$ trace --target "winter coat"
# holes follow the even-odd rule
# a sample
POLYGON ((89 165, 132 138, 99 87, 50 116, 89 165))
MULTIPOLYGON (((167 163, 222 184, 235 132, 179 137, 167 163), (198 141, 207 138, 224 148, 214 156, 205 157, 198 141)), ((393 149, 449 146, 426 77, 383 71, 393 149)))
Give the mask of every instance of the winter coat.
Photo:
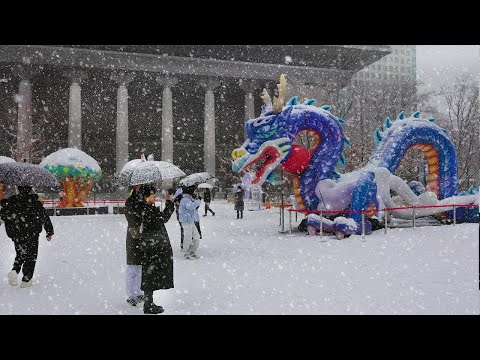
POLYGON ((7 199, 3 199, 1 202, 2 207, 0 211, 0 216, 5 223, 6 233, 14 242, 20 242, 24 239, 28 239, 37 238, 44 228, 48 236, 54 235, 54 231, 52 223, 43 205, 38 199, 38 194, 22 193, 17 195, 13 195, 7 199))
POLYGON ((205 203, 210 203, 211 201, 211 194, 209 190, 207 189, 204 194, 204 198, 203 199, 205 203))
POLYGON ((152 204, 145 204, 143 208, 143 232, 140 242, 142 261, 142 274, 141 289, 144 291, 152 291, 160 289, 168 289, 174 287, 173 274, 173 253, 168 234, 164 224, 169 220, 174 211, 174 206, 173 202, 167 200, 163 212, 159 208, 152 204))
POLYGON ((197 210, 201 203, 201 200, 197 199, 193 199, 190 194, 184 194, 180 202, 179 213, 179 222, 190 222, 199 221, 198 210, 197 210))
POLYGON ((235 205, 234 209, 237 211, 244 211, 244 202, 243 198, 244 194, 244 191, 239 191, 235 193, 235 205))
POLYGON ((142 222, 142 213, 144 204, 141 194, 133 190, 131 194, 125 203, 125 207, 126 211, 125 214, 128 224, 126 240, 126 257, 127 265, 141 265, 141 256, 140 247, 139 243, 140 239, 134 239, 131 235, 129 229, 131 227, 139 227, 142 222))

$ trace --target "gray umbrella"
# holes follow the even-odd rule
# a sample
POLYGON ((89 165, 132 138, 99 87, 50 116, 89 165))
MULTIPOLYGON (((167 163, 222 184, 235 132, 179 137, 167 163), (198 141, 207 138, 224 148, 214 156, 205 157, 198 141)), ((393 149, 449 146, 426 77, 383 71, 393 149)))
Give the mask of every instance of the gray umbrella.
POLYGON ((55 188, 60 185, 54 175, 46 169, 38 165, 22 162, 9 162, 0 164, 0 182, 7 184, 19 186, 47 187, 51 188, 55 188))
POLYGON ((194 173, 189 175, 182 179, 179 183, 180 186, 188 186, 197 185, 205 182, 208 180, 213 178, 213 176, 207 172, 202 172, 200 173, 194 173))
POLYGON ((136 158, 125 165, 120 174, 119 183, 125 186, 130 185, 144 184, 172 179, 178 177, 184 176, 185 174, 180 168, 166 161, 136 161, 136 158))

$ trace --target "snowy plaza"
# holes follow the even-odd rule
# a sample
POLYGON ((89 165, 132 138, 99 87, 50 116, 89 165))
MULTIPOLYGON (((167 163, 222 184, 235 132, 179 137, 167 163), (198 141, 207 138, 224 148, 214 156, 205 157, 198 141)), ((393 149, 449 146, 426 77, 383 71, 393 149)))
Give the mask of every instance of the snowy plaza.
MULTIPOLYGON (((478 285, 479 261, 479 227, 476 223, 426 227, 388 229, 386 236, 383 229, 374 232, 363 242, 358 234, 340 241, 333 236, 325 236, 328 241, 322 242, 319 237, 297 232, 279 234, 279 209, 246 212, 243 220, 236 220, 232 204, 217 199, 210 204, 216 216, 201 217, 202 235, 198 252, 201 258, 194 261, 184 259, 180 252, 180 229, 174 215, 166 225, 174 253, 175 288, 154 292, 155 302, 165 308, 164 315, 279 314, 480 314, 478 285)), ((0 287, 0 314, 78 314, 143 315, 141 307, 132 307, 125 302, 125 240, 127 225, 124 215, 51 216, 55 230, 54 240, 46 242, 44 231, 40 236, 39 258, 35 272, 34 285, 27 289, 8 286, 6 277, 15 254, 12 242, 6 237, 4 225, 0 227, 0 271, 2 283, 0 287)))

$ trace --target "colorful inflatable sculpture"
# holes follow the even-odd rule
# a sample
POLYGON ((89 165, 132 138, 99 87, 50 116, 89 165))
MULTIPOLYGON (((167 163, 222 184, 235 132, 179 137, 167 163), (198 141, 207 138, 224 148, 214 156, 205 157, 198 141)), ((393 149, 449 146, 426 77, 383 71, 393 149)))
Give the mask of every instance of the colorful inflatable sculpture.
MULTIPOLYGON (((15 162, 15 160, 9 157, 4 156, 0 156, 0 164, 4 163, 15 162)), ((1 181, 0 183, 0 199, 1 201, 4 197, 4 185, 1 181)))
MULTIPOLYGON (((394 121, 386 118, 382 130, 376 129, 375 133, 376 147, 367 165, 350 173, 340 175, 335 169, 337 165, 345 168, 344 146, 351 146, 342 128, 344 121, 330 113, 331 106, 315 107, 315 100, 308 100, 300 104, 297 97, 293 97, 285 105, 286 79, 282 74, 278 88, 279 97, 274 97, 273 103, 265 88, 262 95, 264 103, 260 117, 248 121, 245 125, 246 140, 241 147, 232 151, 233 171, 255 172, 255 177, 251 183, 260 185, 267 181, 275 182, 273 170, 281 166, 292 182, 296 200, 300 209, 313 210, 353 210, 348 219, 342 215, 332 220, 322 218, 323 230, 342 235, 360 234, 363 228, 368 235, 373 227, 367 217, 375 215, 382 220, 382 212, 371 211, 387 208, 400 208, 406 206, 457 204, 472 204, 478 201, 476 194, 458 195, 457 184, 457 161, 454 147, 445 130, 439 127, 433 118, 423 119, 417 111, 407 118, 402 111, 394 121), (418 149, 424 152, 428 165, 427 185, 424 192, 416 194, 406 182, 395 175, 395 171, 409 149, 418 149), (314 145, 309 149, 293 143, 303 133, 314 139, 314 145), (372 210, 364 213, 365 219, 362 227, 362 210, 372 210)), ((478 221, 478 209, 458 208, 456 212, 457 221, 478 221)), ((415 209, 415 216, 426 216, 446 211, 439 208, 415 209)), ((320 228, 319 215, 310 214, 307 221, 310 228, 320 228)), ((395 210, 390 215, 402 218, 413 218, 413 211, 395 210)), ((449 211, 448 216, 454 215, 449 211)))
POLYGON ((74 148, 66 148, 57 151, 46 157, 39 165, 49 170, 60 182, 63 186, 63 198, 57 206, 58 208, 73 207, 83 207, 82 201, 86 200, 93 186, 94 182, 100 180, 102 176, 102 172, 100 167, 96 160, 81 150, 74 148))

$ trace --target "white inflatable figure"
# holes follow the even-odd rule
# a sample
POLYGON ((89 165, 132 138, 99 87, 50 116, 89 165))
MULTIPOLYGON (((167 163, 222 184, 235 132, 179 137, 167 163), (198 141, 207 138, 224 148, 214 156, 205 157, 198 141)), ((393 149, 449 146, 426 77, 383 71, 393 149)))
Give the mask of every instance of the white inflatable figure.
POLYGON ((245 194, 247 209, 251 211, 258 210, 262 210, 262 197, 263 191, 260 185, 252 185, 252 181, 256 175, 253 173, 247 172, 244 176, 242 180, 242 185, 245 190, 245 194))

